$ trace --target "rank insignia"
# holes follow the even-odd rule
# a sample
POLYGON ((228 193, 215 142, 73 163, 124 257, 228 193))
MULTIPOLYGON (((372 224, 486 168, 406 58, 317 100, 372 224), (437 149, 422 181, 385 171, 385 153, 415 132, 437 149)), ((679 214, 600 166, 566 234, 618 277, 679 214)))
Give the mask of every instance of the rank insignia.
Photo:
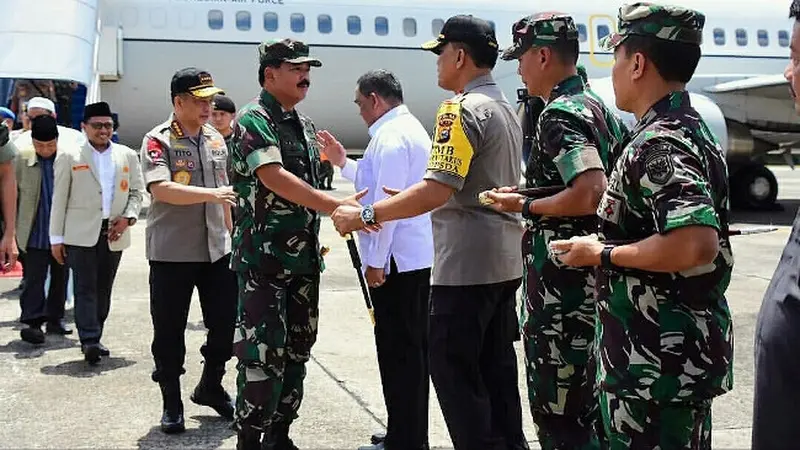
POLYGON ((185 171, 180 171, 173 174, 173 180, 174 182, 182 184, 187 185, 190 183, 191 179, 191 175, 189 172, 185 171))

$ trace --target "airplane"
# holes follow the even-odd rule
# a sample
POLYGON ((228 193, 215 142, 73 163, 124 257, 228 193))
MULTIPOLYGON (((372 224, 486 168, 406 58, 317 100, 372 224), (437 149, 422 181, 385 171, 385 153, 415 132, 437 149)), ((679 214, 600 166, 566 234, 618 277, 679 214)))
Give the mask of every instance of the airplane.
MULTIPOLYGON (((83 83, 88 88, 86 102, 99 99, 109 102, 120 117, 119 141, 138 149, 144 133, 167 118, 170 112, 169 83, 174 71, 193 65, 208 70, 239 108, 259 94, 256 45, 266 39, 289 37, 305 41, 324 66, 312 70, 309 95, 297 108, 312 118, 318 129, 329 129, 350 149, 363 149, 368 141, 367 130, 353 102, 356 79, 367 70, 382 68, 396 73, 404 88, 405 103, 431 132, 438 103, 453 95, 436 86, 436 56, 419 48, 422 43, 437 36, 446 18, 456 14, 471 14, 491 21, 502 49, 510 45, 512 24, 522 17, 541 11, 557 11, 572 14, 578 27, 581 53, 579 63, 586 67, 591 88, 616 110, 609 74, 614 56, 599 47, 599 40, 617 27, 616 15, 623 1, 593 0, 546 0, 534 2, 515 0, 4 0, 4 13, 0 20, 0 78, 67 79, 83 83)), ((741 0, 674 0, 679 4, 705 12, 706 18, 702 58, 689 87, 693 104, 725 147, 734 204, 764 209, 775 205, 778 183, 763 161, 767 152, 783 153, 791 165, 791 151, 800 134, 788 88, 782 74, 788 62, 790 33, 793 25, 786 0, 764 0, 755 5, 741 0)), ((499 61, 492 74, 511 102, 517 101, 517 89, 521 87, 517 61, 499 61)), ((636 121, 631 114, 617 111, 630 126, 636 121)))

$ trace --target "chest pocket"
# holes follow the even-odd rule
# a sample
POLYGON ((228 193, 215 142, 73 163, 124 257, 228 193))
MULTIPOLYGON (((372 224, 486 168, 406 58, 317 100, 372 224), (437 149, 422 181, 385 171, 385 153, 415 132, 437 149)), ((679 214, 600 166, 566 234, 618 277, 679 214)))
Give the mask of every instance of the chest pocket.
POLYGON ((280 139, 281 145, 281 153, 284 167, 296 176, 311 184, 312 182, 311 171, 309 165, 309 157, 302 138, 294 136, 294 133, 287 133, 285 128, 281 126, 281 135, 280 139))
POLYGON ((172 181, 180 184, 196 186, 203 186, 202 168, 197 146, 192 143, 188 142, 173 143, 168 153, 172 181))

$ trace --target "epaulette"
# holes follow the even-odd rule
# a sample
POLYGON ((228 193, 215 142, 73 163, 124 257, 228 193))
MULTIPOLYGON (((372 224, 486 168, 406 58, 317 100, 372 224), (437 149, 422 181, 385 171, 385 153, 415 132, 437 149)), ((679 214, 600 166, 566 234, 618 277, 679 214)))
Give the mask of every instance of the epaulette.
POLYGON ((177 121, 178 120, 173 120, 170 125, 169 128, 172 133, 179 139, 184 137, 184 133, 181 126, 180 125, 177 121))

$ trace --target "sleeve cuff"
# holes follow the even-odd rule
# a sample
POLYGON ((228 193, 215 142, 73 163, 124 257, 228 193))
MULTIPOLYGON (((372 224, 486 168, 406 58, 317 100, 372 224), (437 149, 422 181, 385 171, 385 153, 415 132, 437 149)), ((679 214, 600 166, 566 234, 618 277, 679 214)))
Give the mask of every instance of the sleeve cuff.
POLYGON ((10 141, 4 145, 0 147, 0 163, 5 163, 13 160, 16 155, 17 151, 13 143, 10 141))
POLYGON ((282 157, 279 148, 275 146, 271 146, 264 149, 259 149, 255 150, 246 157, 247 164, 250 171, 254 172, 263 165, 275 163, 282 163, 282 157))
POLYGON ((465 183, 465 179, 448 173, 441 172, 428 170, 424 175, 424 179, 436 181, 446 185, 458 191, 462 189, 465 183))
POLYGON ((146 184, 149 192, 149 185, 156 182, 171 181, 171 174, 169 170, 166 166, 157 166, 144 173, 144 179, 146 184))
POLYGON ((718 230, 720 229, 719 218, 713 207, 705 203, 701 203, 685 208, 675 209, 671 211, 667 211, 662 228, 662 234, 672 230, 687 226, 709 226, 718 230))
POLYGON ((349 158, 347 158, 344 166, 341 170, 342 176, 350 181, 354 181, 356 176, 358 166, 358 162, 353 160, 349 158))
POLYGON ((597 169, 604 170, 604 166, 598 152, 594 146, 584 146, 579 148, 575 148, 554 159, 554 162, 564 183, 568 184, 575 178, 582 173, 588 170, 597 169))
POLYGON ((63 236, 55 236, 51 235, 50 238, 50 244, 53 245, 57 245, 62 244, 64 243, 64 239, 63 236))

